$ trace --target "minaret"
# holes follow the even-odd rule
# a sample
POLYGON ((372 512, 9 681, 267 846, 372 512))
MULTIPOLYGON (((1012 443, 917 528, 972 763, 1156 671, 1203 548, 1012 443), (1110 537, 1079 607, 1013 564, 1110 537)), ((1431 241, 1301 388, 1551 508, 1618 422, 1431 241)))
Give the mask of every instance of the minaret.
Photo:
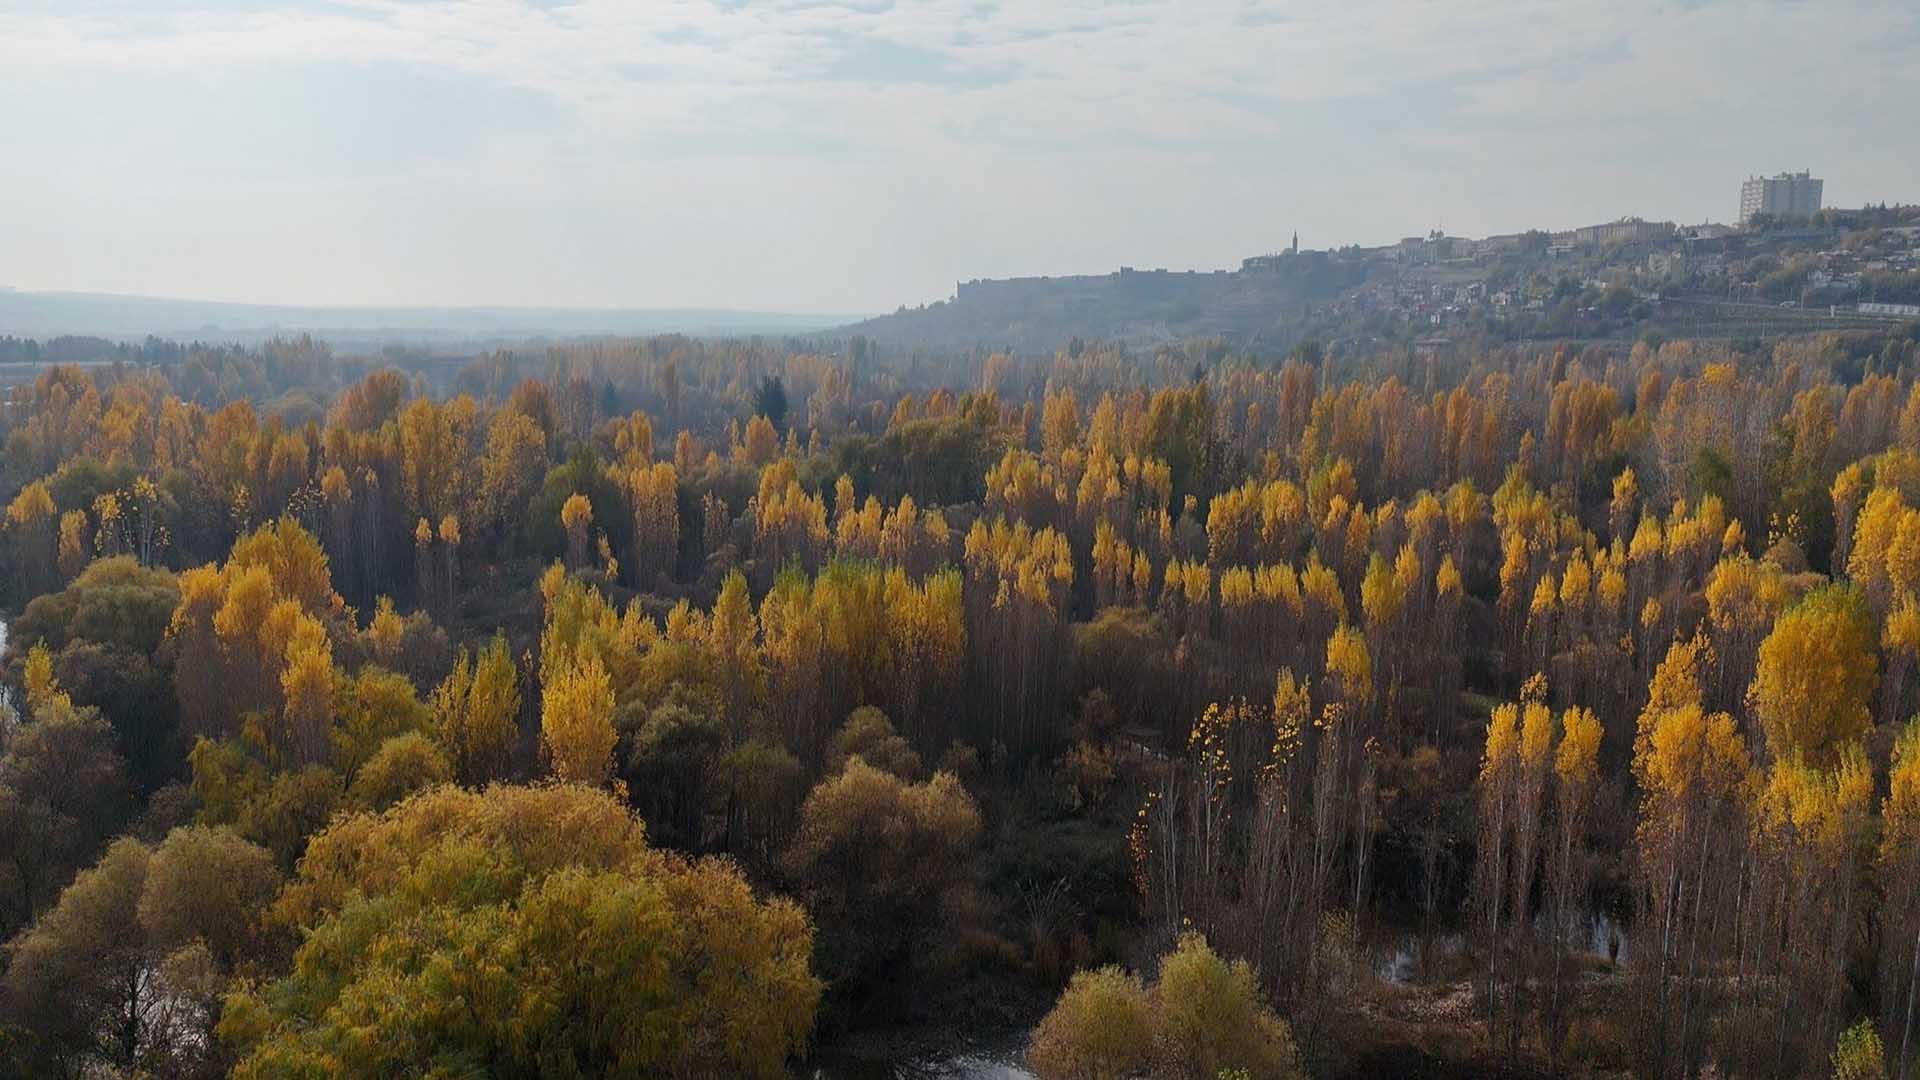
POLYGON ((1297 256, 1299 252, 1299 242, 1297 229, 1292 233, 1291 254, 1297 256))

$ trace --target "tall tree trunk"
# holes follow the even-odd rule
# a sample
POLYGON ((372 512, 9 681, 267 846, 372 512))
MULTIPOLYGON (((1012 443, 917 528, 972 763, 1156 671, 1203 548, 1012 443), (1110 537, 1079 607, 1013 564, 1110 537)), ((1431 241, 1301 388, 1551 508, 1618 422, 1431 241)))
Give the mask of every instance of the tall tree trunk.
POLYGON ((1688 970, 1684 1001, 1681 1050, 1683 1074, 1691 1074, 1695 1066, 1694 1056, 1695 1010, 1699 1005, 1701 979, 1699 973, 1702 930, 1701 926, 1706 886, 1710 836, 1713 830, 1702 829, 1693 900, 1694 909, 1690 922, 1688 970))
POLYGON ((1504 799, 1500 808, 1502 812, 1496 815, 1493 857, 1490 863, 1488 939, 1487 1014, 1487 1036, 1490 1050, 1497 1045, 1496 1033, 1498 990, 1498 962, 1500 947, 1500 925, 1505 888, 1504 859, 1504 806, 1504 799))
POLYGON ((1908 990, 1906 1014, 1902 1037, 1899 1066, 1895 1076, 1901 1080, 1905 1080, 1906 1072, 1915 1024, 1916 1002, 1916 991, 1920 986, 1920 928, 1916 928, 1912 963, 1908 990))
POLYGON ((1678 860, 1670 869, 1664 892, 1659 961, 1656 976, 1657 1020, 1656 1049, 1659 1075, 1665 1075, 1669 1040, 1668 1000, 1673 951, 1674 913, 1678 906, 1681 893, 1678 860))

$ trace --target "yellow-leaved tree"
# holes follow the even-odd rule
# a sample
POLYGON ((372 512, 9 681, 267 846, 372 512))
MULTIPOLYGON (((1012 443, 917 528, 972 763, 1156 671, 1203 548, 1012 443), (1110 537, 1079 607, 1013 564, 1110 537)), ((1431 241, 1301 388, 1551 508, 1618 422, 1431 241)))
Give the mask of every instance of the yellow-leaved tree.
POLYGON ((1035 1030, 1028 1053, 1028 1064, 1042 1080, 1120 1080, 1141 1074, 1152 1060, 1154 1020, 1148 994, 1138 977, 1114 965, 1075 973, 1057 1002, 1035 1030))
POLYGON ((1546 683, 1538 674, 1524 684, 1521 702, 1496 706, 1489 721, 1479 781, 1481 839, 1475 869, 1475 897, 1485 924, 1488 962, 1485 994, 1490 1042, 1498 1043, 1497 1029, 1504 1019, 1510 1048, 1517 1045, 1531 949, 1529 909, 1546 817, 1548 780, 1554 775, 1555 720, 1545 701, 1546 683))
POLYGON ((6 531, 10 540, 19 578, 16 584, 20 602, 56 586, 58 513, 45 481, 37 481, 26 486, 7 506, 5 516, 6 531))
POLYGON ((327 756, 329 728, 333 718, 335 673, 331 644, 323 627, 311 617, 300 615, 295 620, 285 648, 286 666, 280 678, 283 701, 282 722, 273 741, 289 764, 304 766, 322 762, 327 756))
POLYGON ((561 521, 567 540, 567 564, 570 569, 578 571, 586 568, 590 550, 590 533, 593 517, 593 509, 590 499, 585 495, 576 492, 567 498, 561 508, 561 521))
POLYGON ((1876 628, 1863 596, 1850 586, 1832 585, 1810 592, 1802 601, 1782 614, 1762 643, 1749 698, 1775 760, 1802 759, 1810 764, 1830 765, 1871 726, 1871 704, 1878 684, 1876 628))
POLYGON ((559 780, 597 787, 605 786, 613 774, 613 751, 618 736, 613 724, 614 694, 609 676, 597 657, 588 656, 574 664, 563 666, 549 677, 542 689, 542 743, 554 776, 559 780))
POLYGON ((1637 1046, 1640 1067, 1651 1073, 1692 1072, 1703 1056, 1706 1032, 1702 986, 1711 976, 1718 914, 1736 905, 1744 846, 1725 842, 1743 832, 1743 792, 1751 771, 1746 745, 1731 715, 1704 711, 1700 672, 1709 652, 1698 638, 1673 644, 1650 685, 1650 701, 1639 720, 1633 769, 1643 795, 1636 833, 1637 881, 1645 937, 1635 939, 1636 966, 1645 982, 1642 1001, 1653 1014, 1653 1030, 1637 1046))
POLYGON ((1161 958, 1157 983, 1149 990, 1138 978, 1114 966, 1077 973, 1054 1007, 1036 1029, 1027 1062, 1042 1080, 1115 1080, 1144 1075, 1200 1080, 1237 1076, 1255 1080, 1294 1080, 1303 1075, 1289 1026, 1262 1001, 1253 970, 1245 961, 1229 962, 1217 955, 1199 933, 1182 934, 1174 950, 1161 958))
POLYGON ((1873 777, 1859 745, 1847 747, 1832 768, 1813 767, 1794 760, 1775 762, 1754 801, 1747 918, 1752 919, 1751 984, 1738 988, 1749 996, 1750 1014, 1763 1018, 1739 1043, 1750 1059, 1740 1064, 1755 1071, 1776 1066, 1793 1073, 1815 1068, 1838 1032, 1845 1000, 1848 945, 1854 928, 1858 899, 1856 860, 1869 825, 1873 777))
POLYGON ((675 566, 680 538, 677 473, 671 462, 635 465, 628 478, 634 521, 634 582, 643 589, 653 588, 662 574, 670 576, 675 566))
POLYGON ((1877 870, 1884 898, 1881 910, 1881 987, 1887 1031, 1899 1031, 1896 1076, 1905 1076, 1910 1062, 1917 1053, 1916 1008, 1920 994, 1920 720, 1909 722, 1897 745, 1886 799, 1881 808, 1882 828, 1877 870))
POLYGON ((1583 924, 1590 874, 1591 855, 1587 840, 1588 822, 1599 780, 1598 755, 1604 732, 1602 723, 1591 710, 1575 706, 1561 715, 1560 738, 1553 757, 1553 833, 1548 853, 1545 898, 1552 964, 1542 1016, 1550 1063, 1556 1061, 1571 1020, 1572 995, 1569 985, 1568 946, 1583 924))
MULTIPOLYGON (((271 716, 281 712, 289 689, 318 694, 322 652, 331 665, 328 629, 344 613, 344 600, 333 591, 328 559, 317 540, 295 521, 281 518, 237 540, 225 564, 191 569, 180 576, 180 600, 168 629, 177 657, 175 677, 183 724, 188 733, 219 737, 234 733, 243 714, 255 712, 271 716), (297 661, 304 671, 288 678, 297 661)), ((304 761, 315 745, 291 733, 304 727, 310 737, 318 707, 311 699, 295 703, 305 712, 287 718, 282 745, 304 761)))
POLYGON ((452 670, 435 691, 431 701, 437 738, 459 781, 474 786, 500 776, 505 770, 512 744, 518 735, 517 719, 521 702, 518 684, 519 673, 509 652, 504 633, 500 633, 475 655, 463 648, 452 670))

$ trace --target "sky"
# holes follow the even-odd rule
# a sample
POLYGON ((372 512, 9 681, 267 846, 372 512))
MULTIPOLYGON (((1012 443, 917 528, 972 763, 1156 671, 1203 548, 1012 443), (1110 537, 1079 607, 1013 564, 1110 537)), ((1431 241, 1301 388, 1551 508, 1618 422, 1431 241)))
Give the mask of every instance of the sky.
POLYGON ((838 2, 813 0, 0 0, 0 286, 324 305, 531 305, 871 313, 948 297, 959 279, 1155 267, 1213 269, 1283 247, 1297 228, 1304 248, 1381 243, 1434 228, 1469 236, 1641 216, 1690 222, 1732 219, 1743 177, 1806 167, 1825 179, 1827 205, 1920 200, 1920 5, 1911 0, 1604 0, 1348 0, 1254 3, 1223 0, 838 2))

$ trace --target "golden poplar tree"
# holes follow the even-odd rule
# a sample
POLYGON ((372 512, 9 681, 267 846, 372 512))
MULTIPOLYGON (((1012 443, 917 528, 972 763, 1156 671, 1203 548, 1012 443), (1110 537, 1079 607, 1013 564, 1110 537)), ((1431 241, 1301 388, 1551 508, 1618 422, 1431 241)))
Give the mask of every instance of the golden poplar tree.
POLYGON ((1560 735, 1553 762, 1553 828, 1545 886, 1546 916, 1552 965, 1541 1013, 1550 1062, 1557 1061, 1571 1018, 1571 996, 1567 957, 1582 926, 1590 874, 1587 828, 1596 789, 1599 783, 1598 755, 1603 735, 1602 723, 1591 710, 1577 706, 1567 709, 1560 718, 1560 735))
POLYGON ((562 781, 603 788, 613 776, 613 750, 618 738, 612 720, 614 697, 611 682, 598 657, 589 656, 574 664, 565 666, 547 679, 542 689, 542 742, 554 777, 562 781))
POLYGON ((1645 936, 1636 939, 1635 958, 1655 1020, 1654 1030, 1641 1047, 1643 1067, 1662 1073, 1695 1069, 1704 1052, 1707 1019, 1702 988, 1714 962, 1727 947, 1727 922, 1717 916, 1736 902, 1743 846, 1725 841, 1744 832, 1742 793, 1751 773, 1746 746, 1731 715, 1704 711, 1698 666, 1707 652, 1702 639, 1675 644, 1650 685, 1650 701, 1640 718, 1633 768, 1643 796, 1636 828, 1637 878, 1645 936))
POLYGON ((642 588, 651 588, 661 575, 671 576, 676 564, 680 537, 677 472, 670 462, 636 466, 628 476, 634 519, 634 581, 642 588))
POLYGON ((1881 998, 1888 1033, 1898 1032, 1895 1076, 1903 1076, 1920 1051, 1920 937, 1920 721, 1909 722, 1898 740, 1886 798, 1881 810, 1882 828, 1876 871, 1883 895, 1881 914, 1881 998))
POLYGON ((590 532, 593 515, 593 507, 587 496, 576 492, 566 499, 561 510, 561 522, 567 538, 567 562, 570 569, 577 571, 587 568, 590 550, 590 532))
POLYGON ((519 676, 503 632, 475 654, 463 648, 451 672, 433 693, 431 703, 438 740, 460 782, 475 786, 503 775, 518 729, 517 720, 520 707, 519 676))
POLYGON ((1760 648, 1750 699, 1767 739, 1767 747, 1776 760, 1804 759, 1808 764, 1831 764, 1871 726, 1871 703, 1879 681, 1875 625, 1859 592, 1844 586, 1828 586, 1811 593, 1778 618, 1760 648))

